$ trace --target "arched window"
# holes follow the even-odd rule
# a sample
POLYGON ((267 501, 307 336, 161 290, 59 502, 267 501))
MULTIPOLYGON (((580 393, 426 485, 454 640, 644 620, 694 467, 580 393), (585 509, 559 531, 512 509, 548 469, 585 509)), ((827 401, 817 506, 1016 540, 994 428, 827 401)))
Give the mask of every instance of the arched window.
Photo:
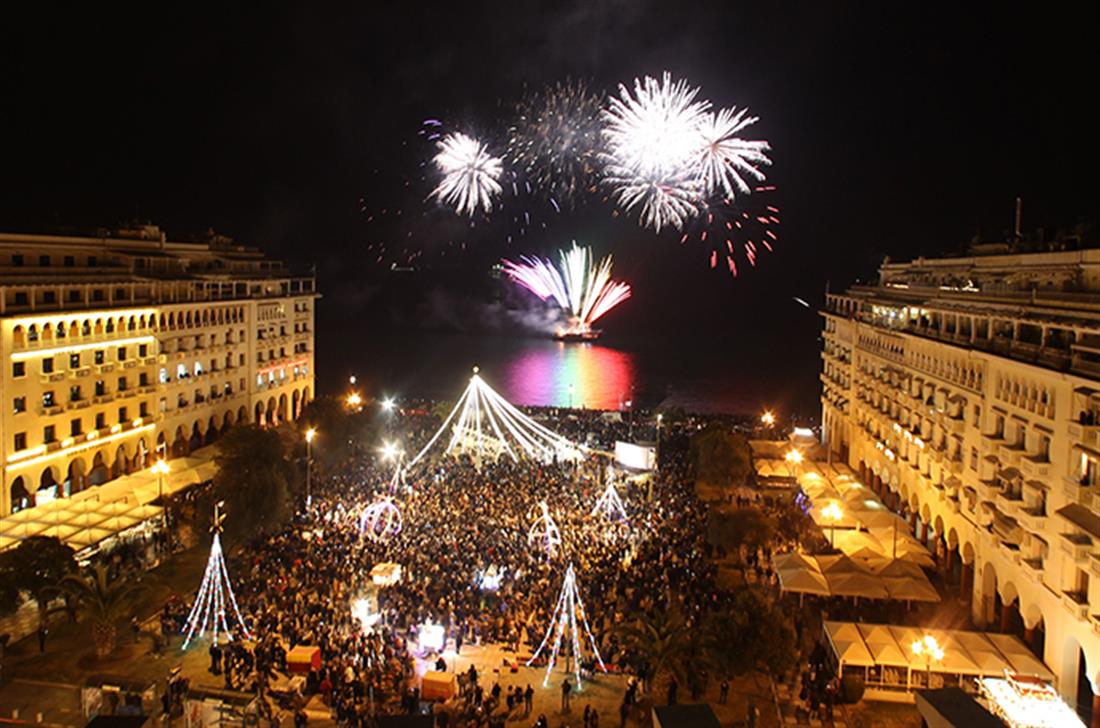
POLYGON ((23 476, 17 476, 13 481, 10 488, 10 494, 11 512, 15 513, 31 506, 31 497, 25 486, 23 476))

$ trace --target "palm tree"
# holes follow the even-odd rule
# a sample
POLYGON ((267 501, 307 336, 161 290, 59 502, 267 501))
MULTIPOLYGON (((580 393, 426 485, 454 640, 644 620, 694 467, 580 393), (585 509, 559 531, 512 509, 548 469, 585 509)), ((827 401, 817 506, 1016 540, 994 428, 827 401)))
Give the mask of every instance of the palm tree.
POLYGON ((118 620, 132 615, 135 600, 148 588, 146 584, 129 579, 109 580, 107 568, 98 564, 94 569, 94 573, 87 576, 71 574, 64 577, 60 582, 61 586, 72 598, 79 614, 91 622, 92 635, 97 657, 102 658, 110 654, 115 649, 118 620))
POLYGON ((683 683, 686 674, 686 670, 693 648, 691 631, 677 612, 667 610, 654 614, 639 614, 631 621, 619 626, 616 631, 625 648, 640 656, 648 665, 647 676, 654 686, 674 677, 683 683))

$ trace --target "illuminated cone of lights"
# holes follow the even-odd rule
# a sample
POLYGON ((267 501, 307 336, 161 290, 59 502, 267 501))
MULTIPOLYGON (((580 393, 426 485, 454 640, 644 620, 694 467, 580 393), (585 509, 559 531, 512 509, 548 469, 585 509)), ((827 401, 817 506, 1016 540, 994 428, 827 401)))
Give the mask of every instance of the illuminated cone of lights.
POLYGON ((229 609, 245 638, 252 638, 240 614, 231 586, 220 542, 220 533, 225 516, 220 511, 221 501, 215 504, 212 528, 213 540, 205 572, 194 604, 185 624, 183 649, 185 650, 195 636, 200 638, 210 631, 212 641, 217 644, 220 633, 229 641, 233 641, 233 631, 229 623, 229 609))
POLYGON ((605 489, 593 508, 592 514, 593 516, 601 514, 611 521, 626 521, 627 517, 624 505, 616 489, 614 482, 609 480, 605 489))
POLYGON ((547 685, 563 643, 564 639, 570 639, 574 661, 575 684, 579 691, 581 684, 580 660, 581 656, 581 641, 578 624, 582 627, 592 651, 601 670, 607 672, 588 624, 582 602, 577 589, 574 567, 571 563, 566 572, 559 598, 548 630, 540 645, 526 664, 529 668, 552 640, 543 686, 547 685))
POLYGON ((556 523, 550 514, 547 504, 543 500, 540 504, 540 514, 534 521, 528 533, 528 543, 532 546, 537 546, 539 550, 545 552, 548 558, 554 558, 562 542, 560 531, 556 523))
POLYGON ((408 464, 406 471, 417 464, 441 439, 445 433, 451 433, 443 453, 449 455, 470 455, 478 465, 486 458, 494 460, 506 455, 516 462, 522 457, 548 462, 554 459, 576 459, 582 455, 582 447, 555 433, 518 410, 481 379, 476 368, 466 389, 440 428, 418 454, 408 464))

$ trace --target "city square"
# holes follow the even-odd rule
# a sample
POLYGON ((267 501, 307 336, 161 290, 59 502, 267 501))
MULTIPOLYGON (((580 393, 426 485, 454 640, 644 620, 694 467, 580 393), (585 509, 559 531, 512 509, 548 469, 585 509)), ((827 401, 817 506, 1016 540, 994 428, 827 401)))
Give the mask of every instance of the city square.
POLYGON ((0 205, 0 722, 14 726, 336 726, 340 728, 714 728, 762 726, 1100 728, 1100 240, 1093 170, 1100 157, 1087 114, 1055 113, 1099 68, 1092 10, 810 6, 797 9, 746 3, 565 2, 559 6, 523 2, 340 8, 190 9, 169 20, 88 7, 18 25, 4 80, 6 188, 0 205))

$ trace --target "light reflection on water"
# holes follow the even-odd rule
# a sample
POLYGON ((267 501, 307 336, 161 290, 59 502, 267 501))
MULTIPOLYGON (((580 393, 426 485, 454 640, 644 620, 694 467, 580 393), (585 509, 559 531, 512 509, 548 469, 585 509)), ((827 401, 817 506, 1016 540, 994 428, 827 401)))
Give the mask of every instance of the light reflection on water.
POLYGON ((547 345, 529 348, 505 365, 503 385, 506 397, 518 405, 569 406, 596 409, 617 409, 631 399, 636 376, 634 357, 630 353, 594 344, 552 342, 547 345))

